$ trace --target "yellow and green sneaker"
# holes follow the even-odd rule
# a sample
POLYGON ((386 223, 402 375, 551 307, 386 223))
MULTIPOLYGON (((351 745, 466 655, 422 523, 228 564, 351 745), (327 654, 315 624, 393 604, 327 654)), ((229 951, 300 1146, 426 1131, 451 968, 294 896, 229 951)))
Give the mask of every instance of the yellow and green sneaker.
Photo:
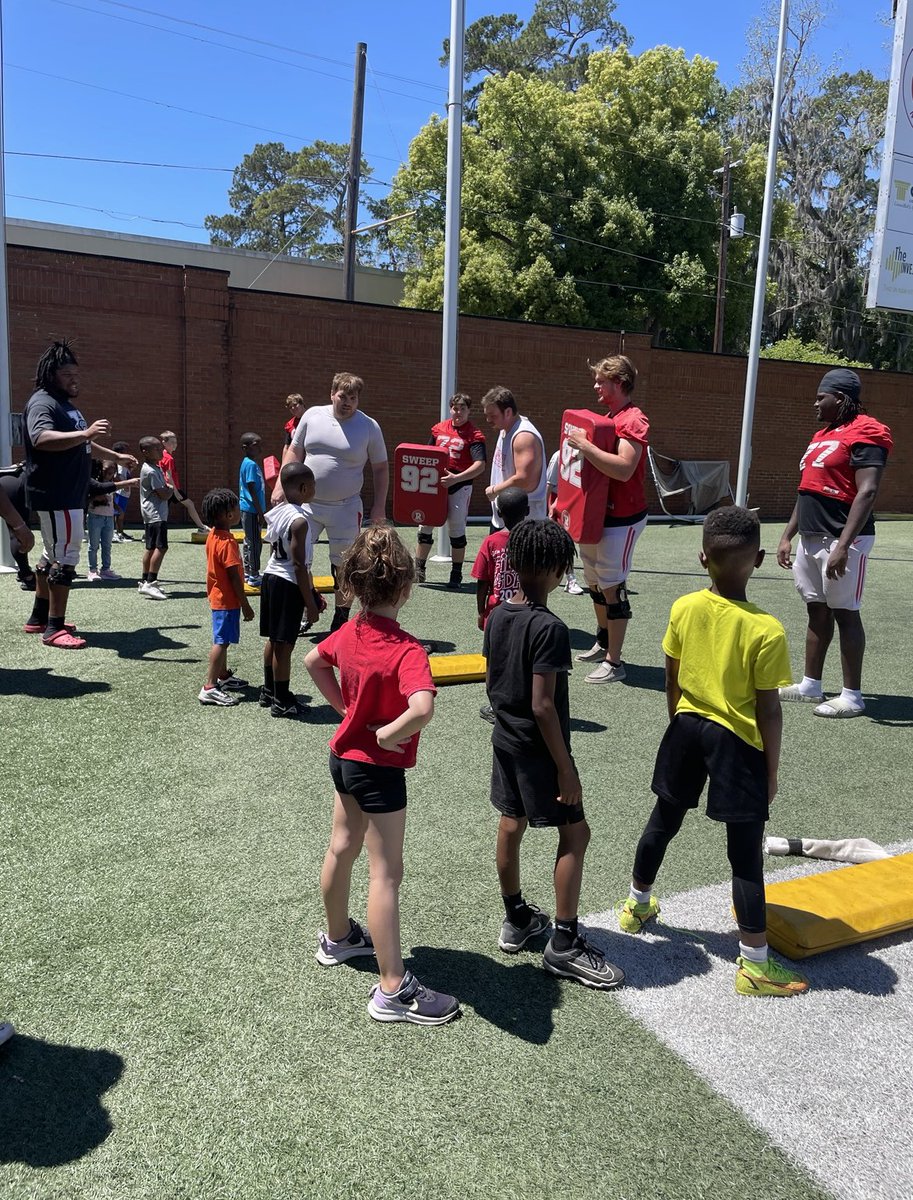
POLYGON ((651 896, 649 902, 636 904, 630 896, 618 906, 619 920, 619 925, 622 931, 632 934, 638 934, 650 920, 655 919, 660 913, 660 906, 655 896, 651 896))
POLYGON ((761 964, 752 962, 740 956, 736 959, 738 968, 735 983, 736 994, 748 996, 794 996, 805 992, 810 988, 807 979, 802 975, 787 968, 771 957, 761 964))

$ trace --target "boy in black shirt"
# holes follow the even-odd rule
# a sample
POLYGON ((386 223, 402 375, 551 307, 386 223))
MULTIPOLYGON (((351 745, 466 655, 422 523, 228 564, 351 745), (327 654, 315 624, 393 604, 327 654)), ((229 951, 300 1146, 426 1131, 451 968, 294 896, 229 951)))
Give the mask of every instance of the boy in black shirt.
POLYGON ((500 950, 516 954, 528 941, 549 928, 550 916, 523 899, 520 884, 519 848, 528 824, 538 827, 557 827, 560 834, 554 873, 556 912, 554 930, 543 955, 544 969, 605 991, 621 985, 625 975, 579 934, 577 916, 584 857, 590 836, 582 805, 582 788, 570 750, 567 672, 572 668, 568 627, 545 606, 548 595, 563 583, 574 559, 574 544, 565 530, 555 522, 525 520, 511 531, 507 548, 508 560, 520 579, 520 591, 492 611, 485 628, 484 651, 487 663, 487 691, 494 714, 491 802, 500 813, 496 858, 506 915, 499 939, 500 950))

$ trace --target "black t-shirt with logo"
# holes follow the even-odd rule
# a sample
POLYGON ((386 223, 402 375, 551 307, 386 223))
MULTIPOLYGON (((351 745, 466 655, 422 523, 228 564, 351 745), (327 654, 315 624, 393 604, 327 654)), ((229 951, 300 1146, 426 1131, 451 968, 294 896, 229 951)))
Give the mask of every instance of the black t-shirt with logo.
POLYGON ((91 444, 87 442, 66 450, 53 452, 44 450, 34 444, 40 433, 47 431, 68 433, 87 429, 87 424, 82 414, 69 398, 59 399, 42 389, 35 392, 28 402, 25 411, 26 490, 30 508, 36 511, 49 511, 67 509, 82 509, 85 503, 91 469, 91 444))
POLYGON ((496 719, 492 737, 492 744, 509 752, 538 758, 551 757, 532 711, 532 674, 552 674, 556 675, 554 702, 565 743, 570 750, 568 672, 572 669, 570 640, 567 626, 545 606, 503 602, 491 611, 486 624, 483 649, 487 662, 488 694, 496 719))

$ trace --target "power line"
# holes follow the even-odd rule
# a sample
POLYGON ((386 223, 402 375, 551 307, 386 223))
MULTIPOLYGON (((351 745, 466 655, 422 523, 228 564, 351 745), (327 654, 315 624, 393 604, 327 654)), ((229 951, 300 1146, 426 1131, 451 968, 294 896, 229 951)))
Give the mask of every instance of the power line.
POLYGON ((87 206, 74 203, 12 193, 6 193, 11 198, 23 199, 27 201, 77 209, 101 214, 115 220, 141 220, 155 223, 181 226, 186 228, 205 231, 207 227, 175 219, 167 219, 136 214, 122 213, 112 210, 87 206))
MULTIPOLYGON (((51 3, 110 19, 119 21, 162 32, 174 36, 228 50, 232 52, 286 66, 292 69, 309 72, 350 84, 350 78, 269 55, 216 41, 196 34, 187 33, 112 13, 109 13, 77 3, 73 0, 50 0, 51 3)), ((391 94, 426 104, 432 103, 425 97, 421 97, 389 89, 383 89, 391 94)), ((152 15, 171 20, 179 20, 176 18, 169 18, 164 14, 152 13, 152 15)), ((236 36, 226 31, 216 31, 222 32, 231 37, 236 36)), ((182 21, 183 24, 195 25, 195 23, 182 21)))

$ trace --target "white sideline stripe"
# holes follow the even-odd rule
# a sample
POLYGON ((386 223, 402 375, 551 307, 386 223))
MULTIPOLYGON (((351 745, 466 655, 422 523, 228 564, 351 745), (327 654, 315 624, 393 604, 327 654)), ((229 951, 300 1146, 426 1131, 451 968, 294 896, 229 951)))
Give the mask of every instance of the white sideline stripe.
MULTIPOLYGON (((627 982, 616 994, 618 1002, 840 1200, 909 1200, 913 1193, 913 936, 910 932, 815 957, 793 965, 810 979, 810 992, 793 998, 742 998, 733 991, 738 940, 730 910, 731 892, 729 882, 665 898, 659 890, 663 921, 683 932, 650 924, 650 932, 634 937, 619 933, 615 912, 592 914, 584 922, 609 959, 626 970, 627 982), (698 930, 704 944, 683 930, 698 930)), ((765 874, 770 883, 841 866, 803 859, 797 866, 765 874)), ((912 842, 889 847, 894 854, 913 851, 912 842)))

